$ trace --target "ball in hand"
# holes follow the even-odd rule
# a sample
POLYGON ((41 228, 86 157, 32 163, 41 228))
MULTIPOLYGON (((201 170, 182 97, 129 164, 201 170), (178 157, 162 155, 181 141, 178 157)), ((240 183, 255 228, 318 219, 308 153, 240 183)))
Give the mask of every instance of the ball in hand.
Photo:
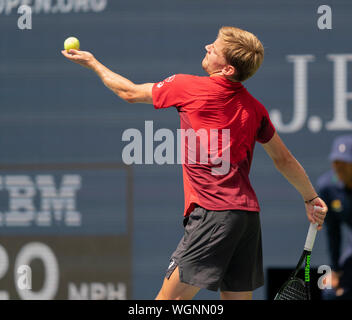
POLYGON ((64 43, 64 49, 68 51, 71 49, 79 50, 80 46, 80 44, 79 40, 75 37, 70 37, 66 39, 64 43))

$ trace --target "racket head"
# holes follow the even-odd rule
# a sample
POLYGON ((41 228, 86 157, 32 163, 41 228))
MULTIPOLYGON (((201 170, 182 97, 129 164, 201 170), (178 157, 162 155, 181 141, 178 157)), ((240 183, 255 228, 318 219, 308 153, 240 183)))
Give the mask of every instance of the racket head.
POLYGON ((275 300, 307 300, 309 299, 308 295, 308 291, 305 282, 301 279, 296 277, 292 277, 282 285, 282 286, 276 295, 274 299, 275 300))

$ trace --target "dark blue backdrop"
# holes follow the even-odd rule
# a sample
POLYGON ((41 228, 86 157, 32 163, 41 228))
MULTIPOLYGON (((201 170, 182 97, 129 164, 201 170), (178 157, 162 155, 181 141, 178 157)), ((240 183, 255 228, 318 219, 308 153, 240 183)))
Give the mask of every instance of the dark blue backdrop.
MULTIPOLYGON (((126 144, 120 137, 127 128, 136 128, 142 131, 146 120, 154 120, 154 130, 167 127, 175 132, 180 122, 175 109, 155 111, 151 105, 125 103, 108 90, 92 72, 66 60, 60 52, 67 37, 73 35, 80 39, 81 49, 90 51, 106 66, 138 83, 159 81, 174 73, 204 74, 200 64, 205 52, 204 46, 215 39, 221 25, 234 25, 255 33, 263 42, 265 49, 265 60, 258 73, 244 84, 269 110, 278 109, 283 114, 282 120, 286 125, 293 118, 294 94, 294 64, 286 59, 288 55, 313 55, 315 60, 307 64, 307 115, 302 127, 290 133, 279 132, 285 143, 304 167, 314 183, 320 174, 329 168, 327 157, 333 137, 352 129, 327 130, 326 123, 332 120, 335 111, 334 63, 326 57, 330 54, 352 54, 352 45, 350 40, 352 4, 347 0, 322 1, 304 0, 287 1, 275 0, 245 0, 239 1, 219 0, 131 1, 109 0, 104 7, 104 1, 86 1, 87 7, 72 9, 68 13, 45 11, 38 6, 32 17, 32 30, 20 30, 17 26, 18 15, 15 9, 7 13, 0 9, 0 163, 122 162, 121 151, 126 144), (320 30, 316 24, 320 15, 316 11, 321 4, 331 5, 332 13, 332 30, 320 30), (322 127, 316 132, 309 130, 308 123, 312 115, 320 117, 322 127), (88 5, 93 2, 102 4, 102 10, 93 10, 88 5)), ((182 235, 183 192, 181 167, 177 165, 154 165, 134 165, 134 203, 133 266, 133 299, 153 299, 160 287, 169 257, 182 235)), ((299 256, 308 226, 301 197, 276 170, 261 146, 257 144, 251 174, 251 178, 262 208, 261 217, 263 232, 264 266, 293 266, 299 256)), ((312 259, 314 265, 329 264, 324 231, 318 235, 312 259)), ((202 291, 196 298, 208 299, 217 298, 217 294, 202 291)), ((346 90, 350 89, 351 62, 344 68, 347 73, 346 90)), ((265 299, 265 292, 263 287, 255 292, 255 299, 265 299)), ((52 8, 58 3, 76 3, 73 1, 51 1, 52 8)), ((306 84, 298 81, 296 89, 306 84)))

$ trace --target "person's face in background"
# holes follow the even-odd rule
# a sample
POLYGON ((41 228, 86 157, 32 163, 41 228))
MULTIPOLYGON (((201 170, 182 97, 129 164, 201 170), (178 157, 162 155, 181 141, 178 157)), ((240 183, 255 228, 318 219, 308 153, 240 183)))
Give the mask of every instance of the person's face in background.
POLYGON ((341 180, 348 188, 352 189, 352 163, 341 161, 340 161, 337 160, 332 162, 332 166, 339 180, 341 180))

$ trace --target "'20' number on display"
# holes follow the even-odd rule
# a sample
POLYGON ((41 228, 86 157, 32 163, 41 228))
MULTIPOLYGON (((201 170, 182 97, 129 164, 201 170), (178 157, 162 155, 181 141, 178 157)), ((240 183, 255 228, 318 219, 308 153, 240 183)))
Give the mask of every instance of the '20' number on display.
MULTIPOLYGON (((27 300, 50 300, 54 298, 57 292, 59 283, 59 269, 57 260, 52 250, 45 244, 38 242, 31 242, 22 247, 15 259, 14 276, 15 288, 20 299, 27 300), (32 291, 30 285, 28 288, 28 283, 31 284, 31 269, 28 267, 33 259, 38 259, 42 261, 45 272, 44 282, 42 288, 38 291, 32 291), (24 282, 23 277, 28 277, 24 282), (27 287, 23 284, 27 283, 27 287)), ((8 271, 9 265, 9 259, 5 248, 0 245, 0 280, 5 276, 8 271)), ((6 300, 10 299, 8 291, 0 290, 0 300, 6 300)))

